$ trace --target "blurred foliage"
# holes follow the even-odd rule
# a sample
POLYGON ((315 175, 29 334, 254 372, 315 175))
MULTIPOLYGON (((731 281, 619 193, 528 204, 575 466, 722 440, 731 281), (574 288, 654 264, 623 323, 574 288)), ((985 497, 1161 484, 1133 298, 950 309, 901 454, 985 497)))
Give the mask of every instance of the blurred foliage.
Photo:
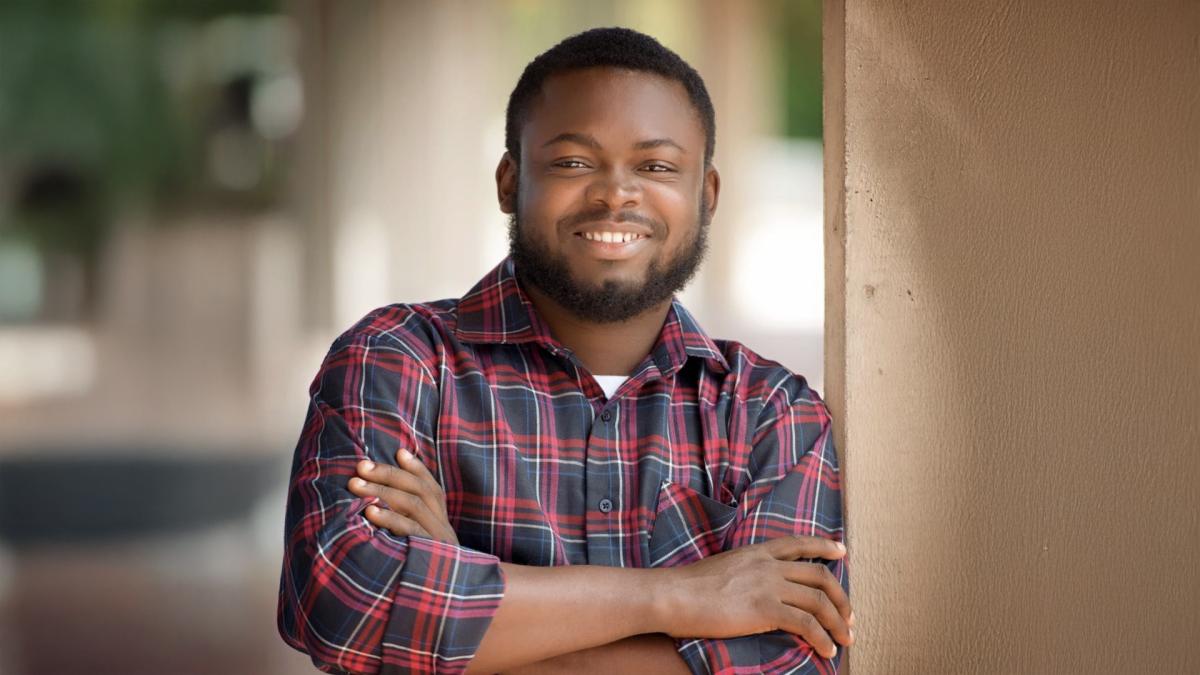
POLYGON ((165 82, 162 59, 169 26, 204 21, 229 13, 268 13, 277 10, 274 0, 207 0, 198 3, 161 0, 7 0, 0 5, 0 238, 32 240, 39 248, 90 253, 99 242, 109 220, 122 205, 159 205, 171 198, 186 198, 201 176, 203 160, 203 119, 197 119, 193 100, 173 94, 165 82))
POLYGON ((821 0, 769 0, 767 7, 770 28, 776 49, 781 78, 782 101, 784 106, 783 123, 784 134, 789 137, 821 139, 822 133, 822 81, 821 0))

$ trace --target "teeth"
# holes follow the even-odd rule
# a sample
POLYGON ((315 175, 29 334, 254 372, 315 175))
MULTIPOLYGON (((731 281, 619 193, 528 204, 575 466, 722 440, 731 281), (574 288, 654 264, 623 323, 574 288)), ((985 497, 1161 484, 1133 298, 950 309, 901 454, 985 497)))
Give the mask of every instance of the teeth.
POLYGON ((599 241, 607 243, 627 243, 644 237, 638 233, 603 232, 586 232, 582 234, 584 238, 593 241, 599 241))

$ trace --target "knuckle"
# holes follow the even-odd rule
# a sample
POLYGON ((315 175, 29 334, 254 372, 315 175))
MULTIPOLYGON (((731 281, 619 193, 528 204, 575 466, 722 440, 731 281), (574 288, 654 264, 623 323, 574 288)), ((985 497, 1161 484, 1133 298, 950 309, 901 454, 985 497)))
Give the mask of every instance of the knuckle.
POLYGON ((841 618, 830 598, 825 593, 817 591, 817 604, 820 613, 830 620, 836 620, 841 618))
POLYGON ((393 469, 390 465, 379 463, 376 469, 372 476, 372 482, 376 482, 389 487, 392 483, 393 477, 393 469))
POLYGON ((813 612, 817 612, 824 608, 824 603, 826 600, 825 594, 818 589, 810 587, 803 587, 802 593, 804 607, 813 612))
POLYGON ((423 506, 422 501, 415 495, 407 493, 402 493, 403 497, 403 504, 406 511, 411 514, 420 510, 423 506))
POLYGON ((820 565, 820 571, 817 573, 823 587, 829 589, 836 589, 840 590, 841 586, 834 574, 825 565, 820 565))
POLYGON ((826 581, 825 573, 829 571, 822 563, 815 562, 802 563, 805 577, 811 580, 815 585, 824 585, 826 581))

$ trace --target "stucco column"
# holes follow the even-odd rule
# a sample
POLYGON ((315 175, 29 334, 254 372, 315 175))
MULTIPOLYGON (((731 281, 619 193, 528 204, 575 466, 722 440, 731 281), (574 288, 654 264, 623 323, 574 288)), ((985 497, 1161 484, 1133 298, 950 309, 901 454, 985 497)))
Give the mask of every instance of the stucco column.
POLYGON ((858 644, 849 653, 856 673, 1200 673, 1200 324, 1200 3, 1178 0, 1139 3, 1086 0, 1035 1, 827 0, 825 42, 828 307, 826 386, 843 456, 858 644))

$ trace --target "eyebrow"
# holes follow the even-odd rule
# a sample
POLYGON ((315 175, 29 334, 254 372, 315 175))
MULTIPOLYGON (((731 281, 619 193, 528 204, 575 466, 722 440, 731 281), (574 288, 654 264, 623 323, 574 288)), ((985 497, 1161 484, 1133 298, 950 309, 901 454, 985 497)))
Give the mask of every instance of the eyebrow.
MULTIPOLYGON (((557 135, 541 146, 546 147, 559 143, 573 143, 599 150, 603 148, 595 137, 589 134, 574 132, 566 132, 557 135)), ((657 138, 638 142, 633 147, 638 150, 644 150, 667 146, 672 147, 682 152, 687 152, 684 148, 669 138, 657 138)))
POLYGON ((684 148, 669 138, 661 138, 638 142, 634 147, 639 150, 650 149, 667 146, 672 147, 682 152, 686 152, 684 148))

